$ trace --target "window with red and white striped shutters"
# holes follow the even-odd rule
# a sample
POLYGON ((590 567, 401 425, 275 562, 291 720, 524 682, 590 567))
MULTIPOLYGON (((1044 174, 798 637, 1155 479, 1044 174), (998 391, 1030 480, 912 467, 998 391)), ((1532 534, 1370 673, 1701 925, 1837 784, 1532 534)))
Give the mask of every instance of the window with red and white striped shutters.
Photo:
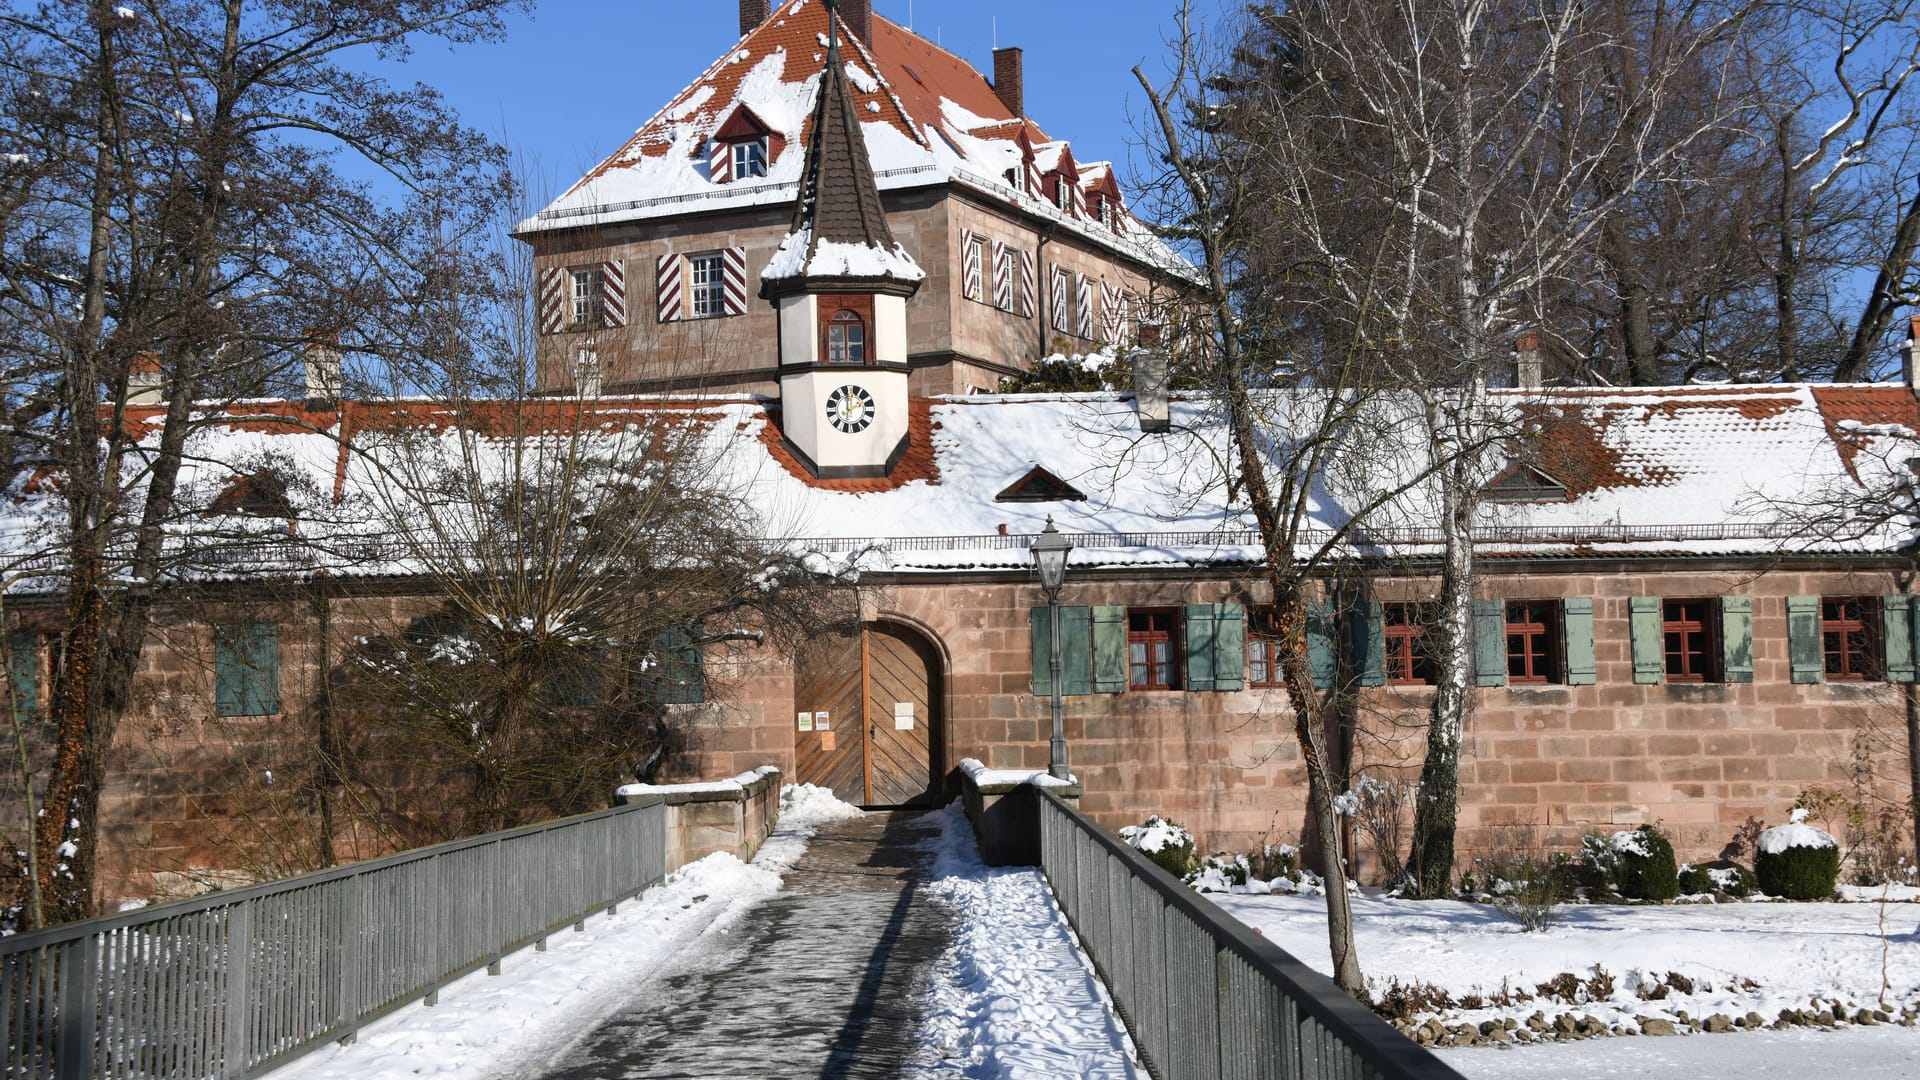
POLYGON ((744 248, 729 248, 716 251, 663 255, 656 262, 657 321, 665 322, 744 315, 747 307, 747 281, 744 248))
POLYGON ((962 290, 964 298, 978 302, 986 302, 983 283, 983 265, 986 240, 969 230, 962 230, 961 237, 962 271, 962 290))
POLYGON ((1069 272, 1063 268, 1056 266, 1051 268, 1050 293, 1049 297, 1051 316, 1051 325, 1054 330, 1064 334, 1074 333, 1075 323, 1069 272))
POLYGON ((1015 279, 1016 269, 1013 249, 1004 243, 995 241, 993 247, 994 285, 994 306, 1002 311, 1013 311, 1015 300, 1015 279))

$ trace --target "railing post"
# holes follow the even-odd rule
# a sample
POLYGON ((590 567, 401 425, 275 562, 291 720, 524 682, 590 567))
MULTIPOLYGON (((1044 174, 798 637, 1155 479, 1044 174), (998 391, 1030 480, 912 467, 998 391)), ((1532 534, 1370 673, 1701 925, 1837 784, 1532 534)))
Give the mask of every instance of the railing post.
POLYGON ((96 1074, 95 1046, 97 1001, 98 937, 90 934, 60 948, 60 1010, 58 1020, 57 1067, 60 1080, 86 1080, 96 1074))
POLYGON ((339 965, 341 982, 339 991, 340 1023, 348 1029, 339 1041, 341 1045, 349 1045, 356 1040, 361 1008, 361 962, 364 944, 361 933, 360 874, 355 874, 340 882, 342 913, 341 921, 339 965))
POLYGON ((251 927, 253 903, 244 901, 234 905, 226 919, 226 955, 228 966, 225 1000, 223 1006, 222 1076, 241 1077, 246 1075, 249 1065, 249 1040, 252 1006, 250 980, 252 941, 251 927))

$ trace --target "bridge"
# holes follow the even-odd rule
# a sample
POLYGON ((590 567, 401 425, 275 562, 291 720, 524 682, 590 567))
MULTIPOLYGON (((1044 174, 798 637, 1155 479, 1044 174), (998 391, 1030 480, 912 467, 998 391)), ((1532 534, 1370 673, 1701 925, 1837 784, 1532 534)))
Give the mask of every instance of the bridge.
MULTIPOLYGON (((417 1050, 406 1071, 436 1072, 430 1033, 483 986, 512 984, 520 950, 581 941, 589 921, 638 905, 654 917, 629 930, 681 945, 646 978, 607 974, 614 998, 589 993, 591 979, 564 959, 547 964, 555 979, 503 994, 508 1001, 547 1002, 569 1019, 524 1061, 497 1061, 479 1072, 554 1078, 737 1076, 903 1077, 969 1074, 926 1037, 930 982, 967 928, 931 889, 942 824, 982 850, 950 814, 870 813, 810 830, 776 830, 754 865, 783 873, 765 896, 709 923, 699 923, 698 864, 669 882, 675 861, 690 856, 688 806, 647 794, 608 811, 466 840, 311 874, 0 940, 0 1076, 57 1080, 86 1077, 195 1078, 368 1076, 417 1050), (699 925, 699 949, 670 925, 699 925)), ((1028 850, 1040 867, 1022 907, 1056 921, 1049 893, 1074 933, 1037 934, 1012 960, 1084 984, 1077 1014, 1100 1017, 1085 1045, 1049 1046, 1058 1074, 1173 1077, 1456 1078, 1457 1074, 1292 957, 1232 920, 1045 788, 967 794, 977 829, 1022 835, 984 836, 986 851, 1028 850)), ((582 958, 614 944, 612 930, 567 955, 582 958)), ((992 1042, 997 1026, 986 1022, 965 1037, 992 1042)), ((486 1023, 520 1022, 511 1007, 486 1023)))

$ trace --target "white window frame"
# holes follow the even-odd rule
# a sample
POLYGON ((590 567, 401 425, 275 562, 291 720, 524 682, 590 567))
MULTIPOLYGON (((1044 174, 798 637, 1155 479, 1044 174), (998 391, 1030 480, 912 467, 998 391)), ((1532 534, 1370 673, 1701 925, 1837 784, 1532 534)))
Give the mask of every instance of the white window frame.
POLYGON ((1073 204, 1071 182, 1066 176, 1062 175, 1057 178, 1056 184, 1055 201, 1057 209, 1064 211, 1070 211, 1073 204))
POLYGON ((994 297, 994 276, 993 243, 991 239, 983 235, 975 235, 971 241, 974 248, 980 269, 977 295, 968 295, 967 299, 977 302, 991 305, 994 297))
POLYGON ((767 166, 765 145, 763 141, 755 139, 731 143, 731 176, 736 181, 752 177, 764 177, 767 172, 767 166))
POLYGON ((689 317, 699 319, 724 317, 727 313, 725 286, 724 253, 718 251, 686 255, 687 310, 689 317))
POLYGON ((577 327, 597 327, 605 325, 605 290, 604 269, 599 266, 574 268, 569 271, 570 289, 569 296, 571 325, 577 327))

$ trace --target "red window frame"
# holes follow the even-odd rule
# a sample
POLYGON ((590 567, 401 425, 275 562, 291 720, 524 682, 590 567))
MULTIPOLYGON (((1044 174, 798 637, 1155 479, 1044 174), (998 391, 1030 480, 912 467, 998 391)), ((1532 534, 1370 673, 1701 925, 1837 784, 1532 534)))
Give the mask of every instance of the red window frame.
POLYGON ((873 356, 872 336, 868 329, 873 323, 874 305, 872 295, 822 296, 819 301, 820 327, 819 359, 823 363, 838 366, 863 366, 871 363, 873 356), (835 332, 836 325, 842 328, 857 328, 859 332, 859 356, 834 360, 835 332))
POLYGON ((1281 667, 1281 646, 1276 609, 1269 607, 1248 609, 1246 646, 1247 656, 1247 672, 1246 685, 1251 688, 1278 688, 1284 686, 1284 673, 1281 667))
POLYGON ((1821 597, 1821 626, 1823 662, 1826 678, 1831 681, 1857 681, 1879 678, 1883 663, 1878 632, 1878 600, 1874 597, 1821 597))
POLYGON ((1719 631, 1718 606, 1710 597, 1662 600, 1662 635, 1666 677, 1669 682, 1719 682, 1719 631))
POLYGON ((1426 628, 1431 619, 1431 604, 1408 602, 1387 602, 1382 604, 1382 618, 1385 649, 1383 658, 1386 678, 1390 683, 1412 685, 1431 685, 1434 681, 1432 663, 1425 644, 1426 628))
POLYGON ((1179 690, 1181 685, 1180 623, 1175 609, 1133 609, 1128 611, 1128 690, 1179 690))
POLYGON ((1523 684, 1557 683, 1562 681, 1558 617, 1560 604, 1559 600, 1520 600, 1506 602, 1507 682, 1523 684))

